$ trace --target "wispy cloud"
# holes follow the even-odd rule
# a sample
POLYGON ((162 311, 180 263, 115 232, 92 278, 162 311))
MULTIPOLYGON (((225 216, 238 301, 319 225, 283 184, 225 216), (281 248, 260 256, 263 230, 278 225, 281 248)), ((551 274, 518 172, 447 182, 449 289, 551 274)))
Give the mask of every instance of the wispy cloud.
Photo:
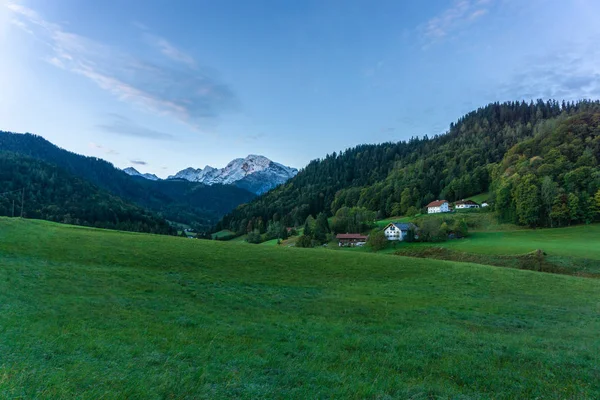
POLYGON ((109 114, 107 117, 107 121, 101 124, 96 125, 97 128, 109 133, 126 136, 159 140, 174 140, 175 138, 173 135, 142 126, 136 123, 124 116, 117 114, 109 114))
POLYGON ((106 154, 111 155, 119 155, 119 151, 118 153, 117 151, 106 147, 96 143, 92 142, 91 141, 88 145, 91 149, 98 150, 99 150, 106 154))
POLYGON ((169 58, 174 61, 182 63, 192 68, 197 68, 196 62, 193 57, 181 50, 176 47, 172 44, 166 39, 155 35, 147 34, 146 36, 150 43, 154 46, 165 56, 169 58))
POLYGON ((600 98, 600 50, 596 45, 599 37, 590 38, 588 42, 577 45, 572 44, 566 48, 553 49, 551 53, 544 56, 533 57, 524 61, 522 66, 500 87, 499 94, 505 98, 540 99, 576 100, 586 98, 600 98))
POLYGON ((429 20, 419 28, 425 43, 424 48, 447 39, 455 35, 474 22, 487 14, 492 4, 493 0, 455 0, 450 8, 446 9, 439 14, 429 20))
POLYGON ((46 20, 34 10, 10 1, 7 6, 13 15, 13 25, 31 33, 47 47, 47 52, 43 57, 49 63, 57 67, 85 77, 123 101, 135 104, 150 112, 168 116, 200 130, 208 125, 213 125, 223 113, 234 111, 239 108, 239 102, 233 90, 226 84, 220 81, 215 72, 201 65, 190 55, 181 50, 164 38, 145 31, 141 34, 145 39, 158 52, 150 60, 135 55, 113 46, 109 46, 79 34, 67 31, 62 25, 46 20))
POLYGON ((130 160, 130 163, 135 165, 146 166, 148 163, 142 160, 130 160))

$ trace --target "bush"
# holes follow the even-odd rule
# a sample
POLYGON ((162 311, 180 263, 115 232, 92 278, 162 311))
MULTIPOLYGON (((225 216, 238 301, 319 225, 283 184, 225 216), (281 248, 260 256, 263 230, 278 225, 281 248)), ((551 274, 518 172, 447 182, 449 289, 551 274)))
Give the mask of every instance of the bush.
POLYGON ((464 219, 460 220, 461 221, 456 220, 453 227, 453 230, 455 234, 455 237, 460 238, 462 238, 468 236, 468 226, 465 220, 464 219))
POLYGON ((301 235, 296 242, 296 247, 308 248, 313 247, 313 238, 309 235, 301 235))
POLYGON ((412 217, 417 216, 415 215, 419 214, 419 210, 415 207, 414 206, 410 206, 407 211, 406 214, 407 216, 412 217))
POLYGON ((252 232, 248 233, 246 240, 248 243, 257 244, 261 243, 262 242, 262 238, 260 234, 257 232, 252 232))
POLYGON ((373 230, 369 236, 367 241, 367 245, 374 251, 378 251, 383 249, 388 246, 388 241, 383 230, 373 230))
POLYGON ((443 241, 447 240, 447 225, 445 222, 441 222, 438 218, 428 218, 421 221, 419 228, 419 240, 425 242, 434 242, 443 241))

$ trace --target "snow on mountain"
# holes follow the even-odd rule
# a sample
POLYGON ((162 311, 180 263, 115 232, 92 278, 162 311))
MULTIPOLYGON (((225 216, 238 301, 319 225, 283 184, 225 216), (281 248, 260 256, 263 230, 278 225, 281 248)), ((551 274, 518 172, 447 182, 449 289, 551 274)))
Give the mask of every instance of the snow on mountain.
POLYGON ((168 179, 180 179, 187 180, 192 182, 196 182, 197 180, 196 181, 197 176, 201 173, 202 169, 195 169, 190 167, 185 169, 178 172, 174 175, 168 176, 167 180, 168 179))
POLYGON ((263 156, 257 155, 250 155, 245 158, 240 158, 232 160, 226 167, 219 169, 207 166, 203 169, 186 168, 173 176, 169 176, 168 179, 183 179, 194 182, 200 182, 208 185, 219 184, 234 184, 257 194, 263 193, 285 182, 297 174, 298 170, 272 161, 263 156))
POLYGON ((128 167, 123 170, 123 172, 124 172, 131 176, 138 176, 149 180, 156 181, 161 179, 156 176, 157 175, 146 173, 141 173, 134 168, 132 167, 128 167))

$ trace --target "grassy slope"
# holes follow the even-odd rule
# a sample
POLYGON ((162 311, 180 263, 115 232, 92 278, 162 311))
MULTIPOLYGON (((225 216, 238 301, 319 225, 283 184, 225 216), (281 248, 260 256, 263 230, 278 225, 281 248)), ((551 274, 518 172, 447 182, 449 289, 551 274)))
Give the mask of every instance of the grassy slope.
POLYGON ((498 398, 600 398, 599 372, 600 281, 595 280, 465 264, 355 253, 232 244, 62 226, 43 222, 0 219, 0 398, 231 398, 498 398))
MULTIPOLYGON (((435 243, 400 243, 392 244, 377 253, 384 254, 393 254, 398 253, 403 255, 459 261, 468 261, 491 265, 510 266, 524 268, 519 262, 518 258, 522 259, 525 254, 541 249, 545 254, 545 260, 550 263, 548 271, 567 274, 600 277, 600 246, 595 245, 600 242, 600 224, 593 224, 566 228, 533 230, 523 229, 512 231, 486 232, 480 231, 471 233, 469 238, 435 243), (512 262, 507 262, 510 256, 515 256, 512 262), (447 248, 451 253, 442 251, 447 248)), ((361 248, 339 248, 339 250, 355 252, 372 252, 369 247, 361 248)), ((536 265, 530 265, 525 269, 530 269, 536 265)), ((337 246, 329 248, 338 250, 337 246)))
MULTIPOLYGON (((426 246, 446 247, 450 249, 481 254, 521 254, 540 249, 551 255, 556 255, 578 257, 583 257, 600 261, 600 224, 595 224, 563 228, 551 229, 524 230, 500 232, 473 232, 469 238, 432 244, 423 244, 426 246)), ((424 246, 421 244, 415 243, 408 246, 424 246)))
POLYGON ((409 217, 392 217, 385 219, 376 221, 375 223, 378 228, 383 228, 392 222, 400 223, 404 222, 408 222, 412 219, 409 217))
POLYGON ((236 235, 235 234, 235 232, 225 229, 227 230, 222 230, 215 233, 211 235, 213 239, 218 238, 219 238, 236 235))
POLYGON ((487 192, 473 196, 469 197, 468 196, 467 200, 471 200, 480 204, 489 199, 489 193, 487 192))

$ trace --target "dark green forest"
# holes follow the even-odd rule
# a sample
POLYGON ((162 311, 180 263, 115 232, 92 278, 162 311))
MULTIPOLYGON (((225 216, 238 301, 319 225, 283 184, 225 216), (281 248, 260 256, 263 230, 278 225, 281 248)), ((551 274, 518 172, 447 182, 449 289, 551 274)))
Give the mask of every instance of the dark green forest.
POLYGON ((22 216, 26 218, 42 219, 64 223, 130 231, 164 234, 176 234, 175 230, 162 218, 138 206, 130 204, 88 182, 76 177, 59 167, 37 160, 10 152, 0 152, 0 194, 0 216, 22 216))
POLYGON ((542 182, 551 179, 554 184, 552 206, 560 210, 568 199, 571 188, 578 188, 574 194, 582 205, 598 190, 598 133, 596 117, 600 111, 600 103, 596 101, 564 102, 538 100, 530 103, 520 102, 494 103, 469 113, 451 125, 447 134, 374 145, 362 145, 313 161, 294 178, 283 185, 237 208, 216 225, 215 230, 229 229, 240 234, 247 232, 249 228, 266 230, 271 221, 280 221, 285 226, 301 226, 309 215, 315 217, 322 212, 331 217, 342 208, 362 208, 375 212, 378 218, 401 215, 422 211, 424 206, 434 199, 457 200, 491 190, 491 200, 504 221, 533 226, 554 226, 590 220, 582 215, 588 213, 583 205, 576 218, 550 217, 547 209, 526 210, 522 204, 524 179, 530 187, 525 191, 537 193, 530 196, 530 204, 541 198, 542 182), (524 157, 535 155, 543 160, 534 160, 533 165, 546 165, 540 171, 528 171, 530 176, 521 176, 522 171, 507 184, 500 183, 517 170, 510 165, 524 157), (580 174, 582 166, 591 179, 573 184, 569 173, 580 174), (547 169, 555 161, 560 162, 561 173, 547 169), (545 146, 551 146, 556 150, 551 155, 544 151, 545 146), (539 214, 537 219, 523 216, 535 212, 539 214), (579 133, 570 133, 576 126, 579 133), (552 157, 545 163, 543 157, 552 157))
POLYGON ((184 181, 151 181, 138 177, 133 177, 114 167, 111 163, 98 158, 79 155, 60 148, 39 136, 28 134, 18 134, 0 131, 0 151, 10 151, 59 166, 70 173, 99 187, 125 200, 154 211, 168 220, 182 223, 193 226, 196 230, 207 230, 216 223, 225 214, 237 206, 254 198, 254 194, 232 185, 218 185, 208 186, 203 184, 184 181))
POLYGON ((598 163, 600 156, 600 109, 577 113, 573 117, 553 119, 539 125, 534 137, 521 142, 510 149, 500 164, 494 166, 492 173, 492 191, 495 201, 495 207, 501 220, 533 227, 542 226, 556 227, 579 223, 589 223, 598 218, 600 209, 600 170, 598 163))

